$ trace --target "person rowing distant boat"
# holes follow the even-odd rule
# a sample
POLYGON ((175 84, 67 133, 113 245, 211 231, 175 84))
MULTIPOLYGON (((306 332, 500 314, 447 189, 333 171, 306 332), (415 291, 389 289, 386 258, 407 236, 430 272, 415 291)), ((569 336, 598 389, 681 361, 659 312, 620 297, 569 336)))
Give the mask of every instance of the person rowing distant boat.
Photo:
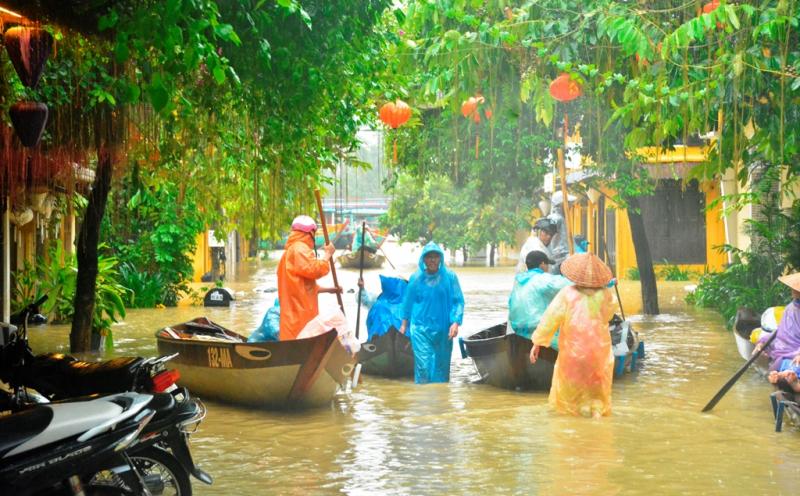
POLYGON ((331 243, 324 244, 324 254, 318 259, 314 251, 317 223, 310 216, 302 215, 295 218, 292 223, 292 231, 287 242, 285 251, 281 258, 277 268, 278 290, 280 305, 280 341, 295 339, 308 322, 319 315, 318 293, 341 293, 341 287, 321 288, 316 281, 330 272, 329 262, 336 249, 331 243))

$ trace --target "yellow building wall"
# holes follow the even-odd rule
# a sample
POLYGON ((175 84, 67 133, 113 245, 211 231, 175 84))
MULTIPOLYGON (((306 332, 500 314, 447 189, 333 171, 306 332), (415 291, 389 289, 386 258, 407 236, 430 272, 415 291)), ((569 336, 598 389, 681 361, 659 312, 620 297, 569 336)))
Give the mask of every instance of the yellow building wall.
POLYGON ((195 250, 192 255, 193 274, 192 279, 195 282, 200 282, 202 275, 211 270, 211 251, 208 245, 208 234, 206 230, 204 232, 197 235, 197 245, 195 250))
MULTIPOLYGON (((721 203, 705 212, 706 228, 706 264, 677 264, 683 270, 687 270, 700 274, 706 271, 718 271, 723 269, 727 261, 727 256, 716 248, 726 243, 724 223, 722 219, 722 207, 721 203)), ((625 280, 630 269, 638 266, 629 222, 626 210, 618 208, 611 198, 611 191, 606 191, 606 208, 615 211, 615 228, 617 277, 625 280)), ((590 243, 590 251, 596 253, 600 258, 605 259, 602 246, 598 245, 596 226, 597 205, 587 201, 573 206, 569 215, 572 235, 583 234, 590 243), (585 211, 587 220, 585 233, 581 228, 581 216, 585 211)), ((707 206, 720 197, 719 185, 715 182, 704 182, 700 187, 705 196, 707 206)), ((661 260, 653 260, 654 266, 664 265, 661 260)))

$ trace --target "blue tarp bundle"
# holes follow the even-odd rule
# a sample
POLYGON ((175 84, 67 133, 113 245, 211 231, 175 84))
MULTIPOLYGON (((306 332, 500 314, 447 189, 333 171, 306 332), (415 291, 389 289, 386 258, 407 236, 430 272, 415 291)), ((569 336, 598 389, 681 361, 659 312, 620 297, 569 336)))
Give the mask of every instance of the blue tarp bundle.
POLYGON ((261 324, 248 338, 248 342, 279 341, 280 327, 280 308, 278 298, 276 298, 272 307, 268 309, 264 316, 261 324))
POLYGON ((403 279, 395 277, 391 277, 380 275, 381 287, 381 293, 372 305, 367 317, 366 323, 368 332, 368 340, 386 333, 392 327, 399 329, 402 322, 402 304, 405 291, 408 283, 403 279))

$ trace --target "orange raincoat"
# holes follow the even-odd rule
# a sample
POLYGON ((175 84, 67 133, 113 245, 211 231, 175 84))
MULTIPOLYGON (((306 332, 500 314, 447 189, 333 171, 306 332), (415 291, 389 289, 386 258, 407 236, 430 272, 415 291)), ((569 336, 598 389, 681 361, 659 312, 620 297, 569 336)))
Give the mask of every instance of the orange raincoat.
POLYGON ((297 231, 292 231, 286 243, 286 248, 277 268, 278 290, 280 305, 280 341, 295 339, 304 326, 319 314, 318 305, 318 287, 316 280, 328 274, 330 269, 329 263, 316 258, 314 251, 314 239, 313 234, 297 231))
POLYGON ((558 341, 559 353, 555 366, 549 398, 549 402, 558 412, 586 416, 607 415, 611 414, 611 391, 614 361, 608 324, 613 312, 613 302, 610 290, 582 288, 568 285, 558 293, 545 312, 532 337, 534 345, 549 346, 555 332, 560 329, 558 341))

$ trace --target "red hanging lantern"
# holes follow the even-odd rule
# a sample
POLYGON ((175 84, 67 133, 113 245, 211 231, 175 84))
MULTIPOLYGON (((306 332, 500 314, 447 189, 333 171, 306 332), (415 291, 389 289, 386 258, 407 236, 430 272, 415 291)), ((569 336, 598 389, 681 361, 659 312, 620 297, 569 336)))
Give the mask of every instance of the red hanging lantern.
MULTIPOLYGON (((408 121, 412 113, 411 109, 406 103, 398 99, 394 102, 387 102, 379 110, 380 120, 393 129, 396 129, 408 121)), ((393 162, 397 164, 397 148, 396 137, 393 144, 393 162)))
POLYGON ((4 35, 5 46, 13 65, 23 84, 28 87, 35 87, 40 79, 44 66, 51 53, 53 45, 53 37, 49 32, 41 28, 25 26, 16 26, 7 30, 4 35))
MULTIPOLYGON (((484 96, 478 95, 477 96, 469 98, 462 103, 461 112, 464 117, 472 120, 476 125, 479 124, 481 119, 479 106, 485 103, 484 96)), ((475 159, 479 159, 479 142, 480 136, 478 131, 476 129, 475 159)), ((486 118, 490 118, 488 114, 486 118)))
POLYGON ((575 81, 573 81, 568 73, 563 73, 550 84, 549 90, 552 97, 561 102, 567 102, 579 97, 582 95, 582 87, 575 81))

